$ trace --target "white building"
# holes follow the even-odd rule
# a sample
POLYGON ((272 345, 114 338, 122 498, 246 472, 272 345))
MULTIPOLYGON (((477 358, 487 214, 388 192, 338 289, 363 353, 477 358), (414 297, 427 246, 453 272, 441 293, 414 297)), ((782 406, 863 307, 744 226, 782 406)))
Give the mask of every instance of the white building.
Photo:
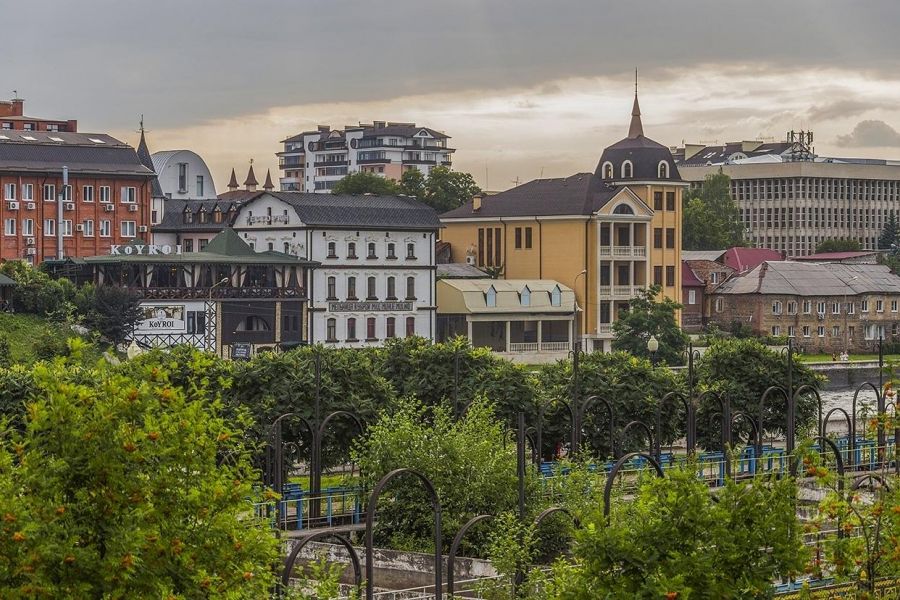
POLYGON ((209 169, 202 157, 190 150, 169 150, 152 153, 153 166, 164 195, 170 199, 216 199, 217 195, 214 182, 209 169))
POLYGON ((371 124, 361 124, 333 130, 328 126, 319 126, 316 131, 303 132, 283 140, 284 150, 277 154, 282 175, 280 185, 281 191, 296 191, 328 193, 336 182, 349 174, 364 171, 399 180, 405 170, 417 169, 427 176, 434 166, 450 166, 453 149, 448 148, 448 136, 433 129, 417 126, 413 123, 397 123, 377 121, 371 124))
POLYGON ((312 272, 309 288, 310 342, 331 344, 342 347, 361 347, 380 344, 390 338, 416 335, 433 340, 435 335, 436 287, 434 247, 440 222, 435 211, 414 199, 403 197, 317 195, 291 192, 262 192, 241 206, 233 224, 234 230, 257 251, 272 251, 291 254, 319 264, 312 272))

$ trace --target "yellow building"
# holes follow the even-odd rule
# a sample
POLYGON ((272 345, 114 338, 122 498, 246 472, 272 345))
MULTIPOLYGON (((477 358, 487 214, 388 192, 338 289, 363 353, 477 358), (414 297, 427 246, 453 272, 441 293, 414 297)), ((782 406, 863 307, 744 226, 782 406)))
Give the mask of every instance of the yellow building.
POLYGON ((480 197, 441 216, 443 228, 440 239, 451 245, 451 262, 469 262, 483 268, 492 268, 508 279, 553 279, 575 290, 579 310, 577 327, 584 350, 609 350, 612 337, 612 325, 620 312, 626 310, 638 290, 658 283, 666 296, 680 302, 681 288, 681 219, 683 182, 668 148, 644 136, 636 94, 628 136, 604 150, 594 173, 581 173, 565 178, 535 180, 495 195, 480 197))

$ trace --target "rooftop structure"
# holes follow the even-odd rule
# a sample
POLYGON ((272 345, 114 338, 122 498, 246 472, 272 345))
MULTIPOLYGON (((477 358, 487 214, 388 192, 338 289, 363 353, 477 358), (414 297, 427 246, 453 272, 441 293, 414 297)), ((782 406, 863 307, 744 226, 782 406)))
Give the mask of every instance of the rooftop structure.
POLYGON ((13 130, 30 131, 67 132, 73 133, 77 131, 77 120, 50 119, 28 116, 24 114, 24 99, 16 97, 9 101, 0 101, 0 131, 9 131, 13 130))

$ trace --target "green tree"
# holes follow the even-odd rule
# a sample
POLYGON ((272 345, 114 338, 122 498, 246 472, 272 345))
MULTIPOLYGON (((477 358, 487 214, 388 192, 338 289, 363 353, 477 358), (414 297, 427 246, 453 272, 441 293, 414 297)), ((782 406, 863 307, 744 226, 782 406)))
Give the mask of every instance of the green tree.
POLYGON ((278 556, 278 546, 265 521, 254 517, 251 508, 257 476, 250 463, 244 440, 245 420, 227 421, 221 416, 222 405, 203 390, 185 390, 172 386, 165 369, 154 365, 115 367, 100 361, 88 369, 64 358, 33 367, 36 391, 30 398, 22 429, 6 430, 0 442, 0 596, 7 598, 118 598, 255 599, 267 596, 272 583, 271 566, 278 556))
POLYGON ((121 344, 129 338, 142 315, 139 296, 132 290, 124 286, 110 285, 104 285, 97 287, 86 283, 78 292, 76 296, 76 303, 83 318, 84 324, 99 333, 115 345, 121 344))
POLYGON ((816 253, 835 252, 858 251, 863 250, 859 240, 853 239, 828 239, 819 243, 816 248, 816 253))
POLYGON ((638 296, 631 300, 629 310, 620 314, 613 326, 614 338, 612 344, 613 350, 621 350, 639 357, 653 358, 671 365, 680 365, 683 361, 683 353, 688 341, 688 337, 679 326, 676 317, 676 312, 682 305, 662 295, 660 286, 654 286, 639 292, 638 296), (655 357, 651 357, 647 344, 652 335, 658 340, 659 347, 655 357))
POLYGON ((707 175, 701 188, 687 191, 683 198, 683 249, 688 250, 715 250, 744 245, 743 226, 740 217, 740 212, 730 193, 730 177, 720 172, 707 175))
POLYGON ((414 168, 403 173, 400 184, 401 193, 415 197, 440 213, 454 209, 469 201, 481 191, 470 174, 456 171, 444 166, 433 167, 427 177, 414 168))
POLYGON ((362 171, 355 173, 350 173, 336 183, 332 190, 332 194, 341 194, 360 195, 364 194, 383 195, 394 195, 399 193, 400 188, 394 180, 369 172, 362 171))
POLYGON ((898 221, 894 210, 890 210, 887 222, 878 240, 878 248, 884 250, 891 250, 896 244, 900 235, 900 224, 898 221))
POLYGON ((421 199, 425 196, 426 184, 426 179, 424 174, 418 169, 408 169, 401 174, 400 184, 401 193, 421 199))

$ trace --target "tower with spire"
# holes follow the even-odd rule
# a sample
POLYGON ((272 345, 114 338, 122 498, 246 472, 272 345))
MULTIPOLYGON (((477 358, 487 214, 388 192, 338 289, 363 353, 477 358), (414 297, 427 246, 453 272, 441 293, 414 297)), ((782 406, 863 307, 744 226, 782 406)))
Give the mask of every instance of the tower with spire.
POLYGON ((245 180, 244 185, 246 191, 256 191, 258 184, 254 171, 253 166, 253 161, 251 158, 248 174, 245 180))
POLYGON ((238 190, 239 186, 236 177, 235 169, 232 168, 230 179, 227 187, 229 191, 234 191, 238 190))

